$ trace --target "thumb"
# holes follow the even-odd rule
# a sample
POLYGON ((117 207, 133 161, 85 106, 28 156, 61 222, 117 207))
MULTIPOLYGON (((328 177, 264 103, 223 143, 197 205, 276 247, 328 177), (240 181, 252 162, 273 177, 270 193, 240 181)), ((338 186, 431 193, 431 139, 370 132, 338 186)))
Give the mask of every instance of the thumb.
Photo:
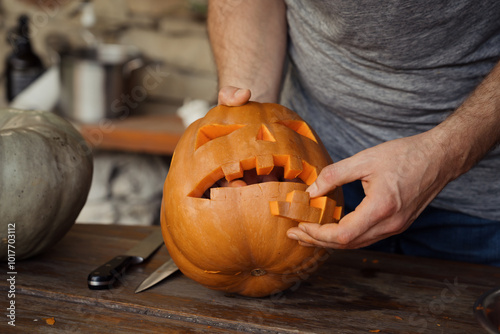
POLYGON ((350 182, 360 179, 362 175, 360 171, 363 168, 356 168, 356 165, 352 158, 348 158, 324 167, 313 184, 312 184, 305 190, 313 197, 323 196, 337 187, 341 186, 350 182))
POLYGON ((218 95, 218 105, 235 106, 239 106, 243 105, 249 101, 251 94, 250 89, 244 89, 232 86, 225 86, 220 89, 218 95))

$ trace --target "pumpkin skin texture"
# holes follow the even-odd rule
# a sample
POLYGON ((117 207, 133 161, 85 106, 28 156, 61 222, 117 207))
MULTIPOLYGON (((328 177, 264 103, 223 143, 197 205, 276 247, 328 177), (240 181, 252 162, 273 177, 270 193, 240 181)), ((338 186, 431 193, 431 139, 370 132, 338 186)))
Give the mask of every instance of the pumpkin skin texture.
POLYGON ((313 182, 322 168, 332 163, 331 159, 316 133, 294 112, 278 104, 264 104, 250 102, 240 107, 218 106, 210 110, 205 117, 191 124, 185 131, 176 148, 164 186, 161 217, 162 230, 166 246, 175 263, 185 275, 208 288, 253 297, 260 297, 274 294, 298 284, 312 274, 329 255, 325 249, 302 246, 286 236, 286 231, 300 222, 334 223, 340 218, 343 201, 341 189, 337 189, 324 198, 310 199, 305 190, 313 182), (240 187, 210 187, 218 180, 224 178, 229 181, 242 179, 246 172, 252 171, 258 175, 268 175, 274 168, 282 170, 282 182, 277 181, 251 184, 240 187))
POLYGON ((73 225, 86 200, 90 188, 93 170, 93 160, 91 152, 80 133, 69 123, 51 112, 5 109, 0 111, 0 235, 0 260, 6 261, 8 253, 8 228, 15 224, 15 260, 23 260, 41 253, 59 241, 73 225))

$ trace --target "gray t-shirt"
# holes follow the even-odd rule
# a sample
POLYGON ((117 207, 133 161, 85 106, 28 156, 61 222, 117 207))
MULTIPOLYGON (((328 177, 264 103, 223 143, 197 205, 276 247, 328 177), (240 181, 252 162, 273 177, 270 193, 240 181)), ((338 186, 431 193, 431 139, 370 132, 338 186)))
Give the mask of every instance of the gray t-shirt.
MULTIPOLYGON (((318 132, 334 161, 338 161, 379 143, 424 132, 442 121, 461 104, 500 59, 500 0, 286 0, 289 31, 289 79, 284 87, 281 102, 297 112, 318 132)), ((497 147, 472 169, 446 186, 431 205, 493 220, 500 220, 500 147, 497 147)))

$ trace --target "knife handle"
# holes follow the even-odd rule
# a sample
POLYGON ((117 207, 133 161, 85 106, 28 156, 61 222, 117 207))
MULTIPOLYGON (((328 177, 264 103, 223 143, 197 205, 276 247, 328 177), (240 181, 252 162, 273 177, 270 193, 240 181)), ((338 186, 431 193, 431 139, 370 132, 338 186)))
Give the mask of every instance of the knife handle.
POLYGON ((129 266, 133 263, 134 257, 130 256, 125 256, 117 256, 103 265, 99 267, 90 273, 88 277, 88 285, 89 289, 96 290, 108 289, 112 288, 117 279, 120 279, 123 274, 129 266))

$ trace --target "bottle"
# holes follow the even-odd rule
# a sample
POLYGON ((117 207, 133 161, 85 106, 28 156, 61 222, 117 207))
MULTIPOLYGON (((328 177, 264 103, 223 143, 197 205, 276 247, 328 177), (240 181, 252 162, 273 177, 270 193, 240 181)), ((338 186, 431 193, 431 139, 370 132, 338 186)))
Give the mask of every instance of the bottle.
POLYGON ((29 33, 29 20, 26 15, 22 15, 19 19, 18 26, 8 33, 8 41, 11 45, 13 49, 12 53, 6 58, 6 89, 7 101, 11 102, 16 96, 40 76, 44 72, 44 67, 41 60, 34 52, 32 48, 29 33))

